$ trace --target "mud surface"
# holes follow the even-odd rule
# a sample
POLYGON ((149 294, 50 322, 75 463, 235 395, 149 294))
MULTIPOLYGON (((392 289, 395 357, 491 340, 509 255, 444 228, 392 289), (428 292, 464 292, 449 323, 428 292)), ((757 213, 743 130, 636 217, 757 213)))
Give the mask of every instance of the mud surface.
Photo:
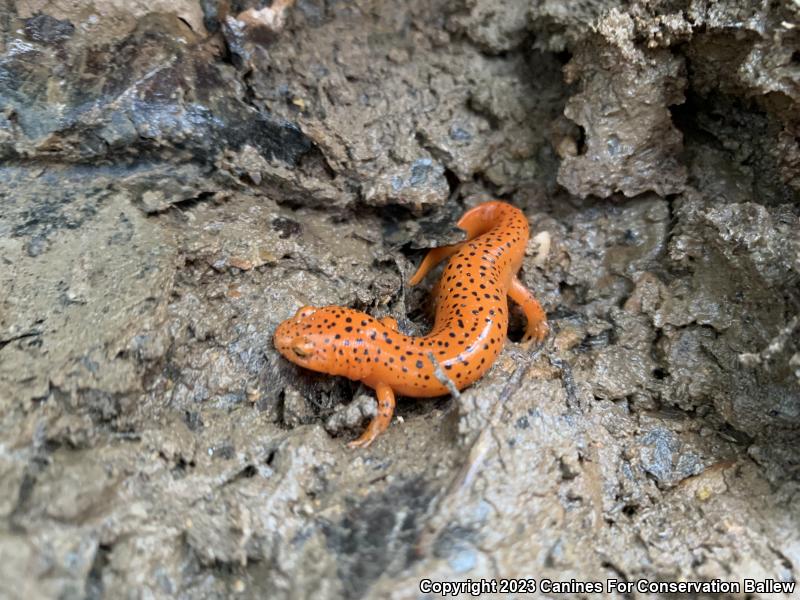
MULTIPOLYGON (((481 0, 395 3, 299 0, 289 9, 246 2, 102 2, 16 2, 0 7, 0 506, 0 596, 14 598, 187 597, 301 598, 418 597, 418 580, 514 577, 591 580, 797 579, 800 568, 800 310, 800 32, 797 3, 658 1, 564 3, 481 0), (487 376, 456 398, 400 401, 392 428, 365 452, 345 448, 374 412, 372 393, 346 381, 301 371, 280 358, 270 343, 275 326, 303 304, 341 304, 396 317, 407 333, 427 328, 426 293, 404 285, 425 248, 459 239, 452 225, 465 208, 490 197, 504 198, 525 210, 535 234, 521 276, 548 309, 554 333, 540 349, 510 343, 487 376)), ((515 312, 510 336, 519 340, 523 317, 515 312)))

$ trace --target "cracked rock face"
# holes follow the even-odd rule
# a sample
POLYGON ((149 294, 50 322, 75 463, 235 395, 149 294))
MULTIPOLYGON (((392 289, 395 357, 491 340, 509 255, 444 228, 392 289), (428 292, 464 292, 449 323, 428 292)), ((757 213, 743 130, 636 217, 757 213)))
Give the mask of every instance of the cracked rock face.
POLYGON ((219 2, 26 2, 0 8, 0 508, 0 597, 101 598, 114 596, 288 598, 419 597, 419 581, 515 577, 590 580, 798 579, 797 433, 800 420, 800 230, 796 5, 789 3, 633 1, 541 2, 478 0, 458 2, 219 2), (429 286, 406 286, 426 249, 464 239, 454 224, 467 207, 498 196, 523 209, 533 232, 520 276, 548 311, 554 333, 541 348, 522 347, 523 315, 511 305, 509 343, 486 376, 455 398, 400 399, 390 430, 365 452, 345 448, 376 412, 373 392, 355 383, 302 370, 282 359, 271 345, 274 328, 303 305, 338 304, 397 319, 403 332, 423 335, 431 325, 429 286))
POLYGON ((652 191, 662 196, 682 192, 686 182, 686 169, 679 159, 683 138, 672 122, 669 107, 684 102, 683 90, 687 82, 683 74, 683 61, 666 50, 640 50, 631 41, 633 23, 630 16, 612 12, 613 23, 610 16, 603 20, 599 35, 589 36, 577 49, 571 61, 565 66, 565 76, 568 82, 577 82, 580 91, 571 97, 565 108, 564 115, 580 126, 584 137, 582 147, 576 156, 563 156, 557 181, 574 195, 607 197, 618 192, 630 197, 652 191))
POLYGON ((162 159, 169 156, 207 161, 217 154, 219 146, 239 147, 247 140, 256 145, 264 156, 292 163, 308 149, 309 143, 290 123, 281 123, 253 110, 243 100, 232 68, 220 64, 220 47, 206 43, 177 16, 148 13, 117 37, 94 39, 87 33, 96 27, 91 17, 83 23, 86 34, 78 37, 71 22, 40 16, 22 19, 24 37, 11 40, 2 61, 3 97, 8 138, 3 158, 52 159, 80 163, 148 157, 162 159), (70 77, 72 70, 78 70, 80 77, 70 77))

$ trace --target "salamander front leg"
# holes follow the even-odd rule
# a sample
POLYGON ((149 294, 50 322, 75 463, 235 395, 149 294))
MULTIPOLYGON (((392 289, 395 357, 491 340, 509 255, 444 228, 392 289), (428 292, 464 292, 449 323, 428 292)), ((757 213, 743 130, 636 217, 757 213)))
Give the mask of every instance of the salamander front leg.
POLYGON ((378 411, 376 416, 372 420, 362 435, 357 439, 347 444, 351 448, 366 448, 374 441, 376 437, 387 429, 391 421, 395 406, 395 396, 392 388, 387 385, 379 382, 375 387, 378 405, 378 411))
POLYGON ((545 312, 540 304, 533 295, 522 283, 515 275, 511 283, 508 293, 509 297, 520 306, 525 314, 527 321, 526 330, 522 341, 534 340, 540 342, 545 338, 549 330, 545 312))

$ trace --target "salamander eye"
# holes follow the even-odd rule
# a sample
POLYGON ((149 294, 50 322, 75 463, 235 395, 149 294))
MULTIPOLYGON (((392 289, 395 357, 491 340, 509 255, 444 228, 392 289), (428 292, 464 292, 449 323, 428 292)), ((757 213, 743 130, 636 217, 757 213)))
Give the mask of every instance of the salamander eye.
POLYGON ((306 338, 295 338, 292 343, 291 349, 294 354, 299 357, 303 358, 308 356, 312 354, 314 350, 314 344, 306 338))
POLYGON ((295 316, 296 319, 302 319, 307 317, 315 313, 317 309, 312 306, 304 306, 299 308, 295 316))

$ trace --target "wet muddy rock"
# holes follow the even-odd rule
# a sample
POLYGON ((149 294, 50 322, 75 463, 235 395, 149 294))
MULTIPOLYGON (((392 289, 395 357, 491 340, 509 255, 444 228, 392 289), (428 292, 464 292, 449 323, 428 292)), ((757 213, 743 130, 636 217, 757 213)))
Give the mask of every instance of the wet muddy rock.
POLYGON ((560 581, 796 579, 800 565, 797 438, 800 425, 800 203, 798 199, 798 6, 791 2, 465 0, 461 2, 177 1, 67 3, 35 0, 0 6, 0 510, 0 596, 10 598, 100 598, 136 596, 199 598, 418 598, 420 579, 547 578, 560 581), (399 400, 392 426, 367 451, 348 450, 376 408, 373 391, 340 378, 310 373, 285 361, 273 347, 274 328, 304 305, 342 305, 397 319, 403 332, 416 335, 430 330, 432 280, 410 289, 407 281, 427 249, 464 239, 454 224, 466 209, 494 197, 511 202, 527 215, 533 235, 519 276, 545 306, 553 333, 540 347, 520 344, 525 319, 510 306, 510 340, 486 375, 456 397, 399 400))

